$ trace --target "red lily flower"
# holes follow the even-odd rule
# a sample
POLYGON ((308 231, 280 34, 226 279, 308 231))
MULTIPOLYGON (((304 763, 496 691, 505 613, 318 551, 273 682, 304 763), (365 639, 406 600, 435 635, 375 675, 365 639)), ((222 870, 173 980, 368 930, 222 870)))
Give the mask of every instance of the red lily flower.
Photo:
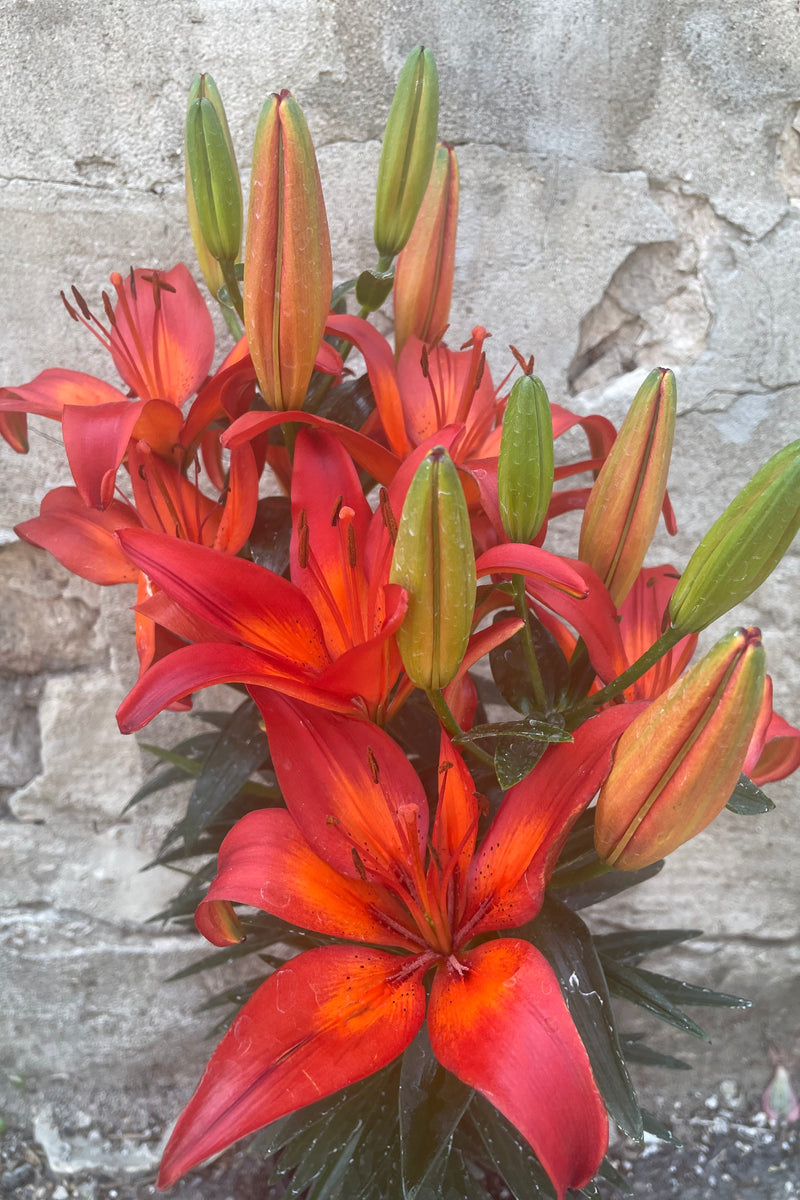
MULTIPOLYGON (((74 304, 63 298, 69 314, 88 328, 109 351, 130 394, 91 376, 63 369, 47 370, 22 387, 0 389, 0 414, 12 415, 17 424, 8 439, 16 449, 24 449, 24 425, 28 412, 62 421, 66 452, 75 481, 87 504, 106 508, 113 496, 115 475, 131 437, 148 441, 155 451, 169 454, 182 422, 179 407, 195 392, 208 374, 214 351, 214 333, 209 312, 186 266, 179 264, 167 272, 133 268, 125 281, 117 272, 110 278, 117 295, 115 303, 103 292, 103 304, 108 327, 92 314, 82 295, 73 289, 74 304)), ((0 433, 9 433, 8 425, 0 423, 0 433)))
POLYGON ((241 939, 231 901, 253 905, 303 927, 368 946, 331 945, 303 953, 270 976, 246 1004, 217 1048, 165 1151, 158 1186, 167 1187, 190 1168, 251 1131, 381 1069, 408 1046, 425 1020, 424 975, 435 970, 427 1015, 432 1051, 443 1065, 497 1106, 531 1143, 562 1198, 566 1187, 585 1184, 596 1170, 607 1145, 607 1118, 587 1058, 550 966, 531 944, 514 936, 470 946, 477 934, 513 928, 535 917, 567 831, 603 781, 622 722, 612 709, 578 729, 573 744, 551 748, 533 773, 508 793, 481 846, 476 850, 478 806, 470 774, 445 734, 442 738, 438 813, 428 841, 428 809, 422 786, 401 749, 382 731, 269 694, 262 699, 275 767, 289 811, 274 809, 248 814, 229 834, 220 852, 218 873, 197 913, 198 928, 217 946, 241 939))
POLYGON ((217 552, 130 528, 118 534, 124 553, 175 603, 168 609, 148 605, 143 609, 176 634, 198 643, 178 649, 139 681, 120 708, 117 717, 124 732, 139 728, 167 704, 198 688, 233 681, 274 688, 343 713, 378 716, 401 671, 401 663, 392 636, 406 612, 405 590, 388 583, 391 543, 385 537, 374 552, 367 547, 372 527, 384 528, 382 513, 371 514, 353 465, 343 448, 327 434, 303 432, 297 437, 292 485, 293 533, 291 555, 291 582, 256 564, 240 559, 222 561, 217 552))

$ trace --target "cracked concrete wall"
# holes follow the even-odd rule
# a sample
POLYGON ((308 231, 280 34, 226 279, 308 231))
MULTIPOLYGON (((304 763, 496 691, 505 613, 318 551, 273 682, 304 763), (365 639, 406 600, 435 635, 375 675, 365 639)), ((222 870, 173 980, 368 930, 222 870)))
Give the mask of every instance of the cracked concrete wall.
MULTIPOLYGON (((462 198, 452 321, 455 343, 481 322, 493 331, 490 362, 500 378, 509 341, 536 358, 553 400, 620 419, 644 370, 663 363, 678 370, 680 407, 671 490, 682 531, 672 544, 662 536, 653 556, 682 564, 714 516, 762 461, 797 434, 800 391, 800 21, 794 0, 757 0, 746 8, 721 0, 627 0, 623 5, 601 0, 349 0, 148 0, 6 0, 0 11, 2 121, 0 125, 1 380, 16 385, 55 364, 114 378, 102 351, 62 310, 57 293, 74 282, 89 299, 97 297, 111 270, 194 259, 183 215, 182 124, 186 87, 197 68, 211 71, 222 89, 242 164, 246 163, 259 107, 268 91, 290 85, 304 107, 318 149, 339 279, 372 262, 371 213, 381 131, 398 70, 414 42, 434 47, 441 75, 441 134, 459 148, 462 198)), ((3 1008, 15 1014, 0 1045, 0 1067, 28 1081, 7 1103, 29 1109, 58 1093, 87 1107, 113 1104, 114 1089, 146 1097, 160 1118, 174 1107, 153 1072, 182 1097, 208 1053, 192 1011, 208 984, 171 991, 159 979, 197 952, 191 940, 142 932, 142 923, 174 886, 166 873, 138 875, 170 819, 161 802, 119 818, 143 770, 135 743, 114 732, 112 710, 134 677, 126 599, 70 578, 47 558, 14 542, 13 525, 36 512, 43 493, 67 480, 56 426, 35 420, 30 457, 3 450, 0 480, 2 844, 3 1008), (32 996, 50 993, 29 1020, 32 996)), ((797 784, 774 788, 779 812, 755 823, 724 817, 717 829, 673 856, 668 871, 644 890, 637 907, 656 923, 710 928, 709 939, 684 953, 688 971, 733 990, 757 986, 766 1008, 741 1034, 739 1060, 758 1064, 762 1034, 798 1053, 797 1028, 784 1001, 800 960, 796 919, 797 784)), ((797 549, 736 618, 762 625, 783 713, 798 722, 797 549)), ((164 717, 147 738, 176 737, 176 723, 164 717)), ((606 908, 605 920, 624 920, 632 904, 606 908)))

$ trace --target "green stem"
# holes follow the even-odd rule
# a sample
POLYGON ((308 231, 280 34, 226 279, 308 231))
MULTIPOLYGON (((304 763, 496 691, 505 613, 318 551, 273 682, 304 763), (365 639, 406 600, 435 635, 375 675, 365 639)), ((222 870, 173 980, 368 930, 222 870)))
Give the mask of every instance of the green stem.
MULTIPOLYGON (((441 690, 432 689, 425 692, 442 726, 454 739, 460 738, 463 732, 457 722, 441 690)), ((490 755, 471 742, 463 742, 464 747, 478 759, 485 764, 493 766, 494 759, 490 755)))
POLYGON ((524 652, 537 710, 543 713, 548 709, 544 684, 539 666, 529 622, 529 610, 526 596, 524 575, 514 575, 512 579, 515 607, 518 617, 523 621, 522 636, 524 652))
POLYGON ((235 310, 241 322, 244 323, 243 306, 243 301, 235 271, 235 263, 228 261, 220 261, 220 266, 223 276, 230 304, 235 310))
POLYGON ((685 636, 685 632, 670 627, 636 662, 614 680, 569 713, 571 718, 590 715, 595 708, 617 697, 640 678, 679 642, 685 636))

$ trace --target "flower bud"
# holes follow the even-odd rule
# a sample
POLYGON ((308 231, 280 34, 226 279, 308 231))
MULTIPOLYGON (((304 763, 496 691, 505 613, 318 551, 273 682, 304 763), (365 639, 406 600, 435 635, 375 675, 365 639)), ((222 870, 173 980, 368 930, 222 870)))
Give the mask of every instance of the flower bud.
POLYGON ((587 502, 580 533, 579 558, 593 568, 603 581, 617 607, 622 602, 636 579, 653 536, 664 500, 675 426, 676 408, 675 380, 672 371, 662 368, 650 373, 639 389, 608 456, 599 473, 587 502))
POLYGON ((423 47, 416 47, 409 56, 401 72, 387 120, 378 172, 374 230, 374 241, 382 259, 391 260, 405 245, 413 228, 431 173, 435 148, 438 117, 438 77, 433 54, 423 47))
POLYGON ((331 301, 332 269, 329 233, 317 162, 308 129, 299 106, 288 90, 269 97, 262 110, 255 138, 248 219, 243 288, 245 326, 250 352, 266 405, 278 411, 302 407, 322 337, 331 301))
POLYGON ((703 830, 725 807, 738 781, 760 710, 765 680, 765 657, 758 628, 739 629, 720 641, 702 660, 634 719, 618 741, 611 772, 598 797, 595 826, 595 846, 602 860, 618 869, 631 870, 648 866, 703 830))
POLYGON ((799 439, 778 452, 756 473, 709 530, 692 556, 671 598, 668 615, 674 627, 686 632, 698 632, 750 595, 776 567, 800 527, 800 443, 799 439))
POLYGON ((498 463, 498 496, 503 527, 511 541, 529 544, 539 531, 545 519, 552 494, 554 475, 552 415, 545 387, 538 377, 526 375, 516 381, 511 391, 503 422, 501 446, 498 463))
POLYGON ((458 164, 453 148, 443 143, 437 147, 429 183, 411 234, 397 261, 393 295, 395 326, 395 352, 397 357, 410 336, 415 336, 428 345, 436 343, 444 334, 448 324, 453 282, 459 188, 458 164))
POLYGON ((476 590, 476 572, 468 510, 456 467, 443 447, 435 447, 420 464, 408 490, 399 524, 389 580, 400 585, 408 592, 408 613, 395 635, 406 672, 414 684, 427 690, 440 690, 453 679, 463 659, 472 627, 476 590))
POLYGON ((209 287, 216 296, 224 280, 218 262, 234 263, 239 258, 242 235, 242 196, 237 163, 221 97, 210 75, 197 75, 190 89, 185 132, 187 206, 190 226, 199 261, 209 287))

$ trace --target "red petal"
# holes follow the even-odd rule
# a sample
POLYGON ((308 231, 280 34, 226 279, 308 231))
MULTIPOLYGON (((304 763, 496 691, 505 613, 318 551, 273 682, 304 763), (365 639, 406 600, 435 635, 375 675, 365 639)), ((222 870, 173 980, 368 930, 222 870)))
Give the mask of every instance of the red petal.
POLYGON ((168 534, 172 540, 185 539, 191 542, 212 541, 221 517, 221 511, 216 502, 202 494, 177 466, 154 453, 145 441, 131 442, 128 455, 128 465, 135 504, 143 526, 147 529, 168 534))
POLYGON ((484 930, 515 927, 533 918, 539 910, 548 880, 572 824, 593 799, 608 773, 616 740, 645 705, 638 703, 610 707, 575 730, 573 742, 551 746, 535 769, 506 795, 472 863, 469 881, 469 901, 466 916, 481 914, 475 925, 470 927, 470 937, 484 930))
POLYGON ((490 573, 523 573, 526 578, 526 589, 530 595, 570 623, 585 641, 593 668, 605 683, 614 679, 628 666, 621 640, 616 612, 607 590, 593 570, 578 560, 564 559, 536 547, 513 543, 495 546, 480 556, 476 564, 478 575, 490 573))
POLYGON ((458 1078, 481 1093, 512 1122, 531 1145, 553 1183, 560 1199, 568 1187, 580 1188, 594 1176, 608 1144, 608 1123, 605 1107, 593 1078, 587 1054, 561 995, 558 980, 543 956, 529 942, 503 938, 458 956, 463 973, 448 964, 437 971, 431 993, 428 1020, 432 1048, 439 1061, 458 1078))
POLYGON ((351 940, 403 947, 413 952, 417 943, 403 938, 375 915, 387 908, 395 923, 402 922, 403 912, 384 889, 360 879, 347 878, 327 864, 313 851, 288 812, 280 809, 253 811, 237 822, 220 847, 217 874, 196 913, 196 924, 201 933, 215 945, 223 946, 240 939, 219 926, 214 905, 222 901, 241 903, 260 909, 299 927, 351 940))
POLYGON ((304 952, 265 981, 241 1011, 215 1051, 198 1088, 179 1119, 163 1157, 158 1186, 164 1190, 194 1166, 239 1139, 286 1114, 322 1098, 381 1069, 405 1050, 421 1027, 425 1009, 425 990, 414 976, 401 983, 391 982, 399 967, 396 955, 346 946, 329 946, 304 952))
MULTIPOLYGON (((763 747, 757 761, 749 772, 751 778, 758 786, 787 777, 800 767, 800 730, 792 726, 780 715, 773 712, 767 728, 763 747)), ((747 774, 747 763, 745 769, 747 774)))
POLYGON ((65 405, 97 406, 121 401, 125 398, 118 389, 94 377, 78 372, 53 367, 42 372, 29 383, 15 388, 0 388, 0 413, 25 413, 60 420, 65 405))
POLYGON ((119 528, 139 526, 135 510, 123 502, 114 500, 104 511, 87 507, 76 488, 63 487, 52 490, 43 499, 39 516, 16 526, 15 533, 24 541, 47 550, 67 569, 83 578, 102 585, 137 581, 140 573, 125 557, 114 534, 119 528))
POLYGON ((196 690, 222 683, 240 682, 255 688, 273 688, 314 704, 320 704, 339 712, 353 712, 353 706, 350 699, 327 692, 316 685, 315 681, 288 660, 281 661, 255 650, 223 641, 181 647, 154 665, 133 687, 118 709, 117 720, 121 731, 127 733, 140 729, 167 706, 196 690))
POLYGON ((0 436, 18 453, 28 453, 28 436, 27 417, 25 413, 17 412, 0 412, 0 436))
POLYGON ((259 434, 285 422, 299 423, 326 430, 335 435, 355 461, 371 473, 378 482, 388 485, 394 477, 399 465, 397 456, 383 446, 364 435, 328 419, 303 411, 287 412, 249 412, 237 419, 222 436, 223 446, 232 447, 250 440, 259 434))
POLYGON ((232 449, 230 456, 230 467, 228 479, 228 489, 221 520, 213 542, 214 548, 229 554, 237 554, 250 535, 257 511, 258 495, 258 471, 251 445, 245 445, 232 449))
POLYGON ((112 276, 118 297, 114 307, 115 319, 110 337, 112 357, 122 378, 143 399, 160 399, 179 406, 195 392, 204 381, 211 366, 214 349, 214 331, 210 315, 200 292, 185 264, 178 264, 168 272, 137 268, 132 274, 136 280, 133 287, 130 275, 123 280, 118 276, 112 276))
POLYGON ((374 879, 397 869, 407 876, 409 851, 401 810, 415 810, 417 848, 424 849, 428 828, 428 808, 421 782, 400 747, 385 732, 365 721, 357 721, 286 699, 273 693, 254 694, 265 720, 275 771, 288 809, 316 853, 343 874, 354 878, 360 875, 352 854, 355 848, 368 875, 374 879))
MULTIPOLYGON (((474 782, 461 756, 443 730, 440 741, 439 770, 439 797, 431 842, 437 855, 439 865, 446 871, 454 859, 454 885, 457 889, 456 924, 460 918, 461 901, 476 843, 478 808, 474 782)), ((436 868, 432 865, 432 873, 436 868)))
POLYGON ((364 319, 353 315, 341 315, 329 314, 326 324, 326 333, 343 337, 357 348, 364 358, 378 413, 391 449, 402 459, 412 450, 406 431, 402 406, 398 386, 393 353, 386 339, 364 319))
POLYGON ((274 573, 253 563, 164 535, 142 530, 119 534, 125 553, 178 604, 218 628, 225 634, 269 655, 292 667, 291 674, 323 668, 329 661, 318 620, 310 605, 298 588, 274 573))
MULTIPOLYGON (((652 646, 661 634, 664 615, 680 575, 670 564, 641 570, 630 591, 621 605, 619 627, 628 662, 633 663, 652 646)), ((673 683, 683 671, 693 653, 697 643, 697 635, 688 635, 633 685, 632 692, 639 698, 652 700, 673 683)))

